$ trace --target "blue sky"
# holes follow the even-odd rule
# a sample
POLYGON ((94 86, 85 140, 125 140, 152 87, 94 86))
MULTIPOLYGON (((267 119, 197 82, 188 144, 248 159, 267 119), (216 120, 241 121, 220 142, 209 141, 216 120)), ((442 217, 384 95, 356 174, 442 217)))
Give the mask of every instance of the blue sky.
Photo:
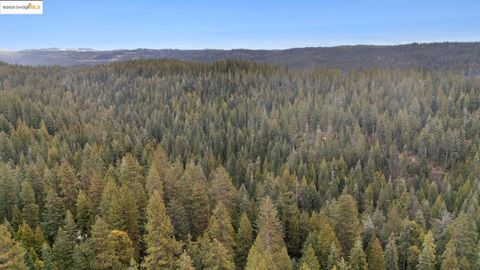
POLYGON ((263 49, 277 49, 312 46, 330 46, 348 44, 395 44, 415 42, 454 41, 480 41, 480 0, 334 0, 328 1, 276 0, 210 1, 206 0, 188 1, 177 0, 165 1, 133 0, 129 2, 121 0, 85 0, 81 1, 59 0, 44 0, 44 15, 0 15, 0 48, 15 50, 31 48, 75 48, 82 47, 98 49, 143 48, 167 48, 190 49, 217 48, 221 49, 240 48, 263 49))

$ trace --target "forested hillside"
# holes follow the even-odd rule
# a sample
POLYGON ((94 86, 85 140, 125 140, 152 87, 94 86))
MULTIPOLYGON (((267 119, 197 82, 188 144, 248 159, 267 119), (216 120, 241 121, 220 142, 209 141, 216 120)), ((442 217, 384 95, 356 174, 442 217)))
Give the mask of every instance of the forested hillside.
POLYGON ((5 61, 12 64, 37 65, 81 66, 103 64, 112 62, 139 59, 171 59, 208 62, 231 59, 279 64, 297 68, 336 68, 346 71, 354 69, 383 68, 417 68, 421 69, 459 72, 469 76, 480 76, 480 42, 444 42, 442 43, 418 43, 386 46, 368 45, 296 48, 281 50, 249 50, 245 49, 223 50, 208 49, 202 50, 148 49, 100 51, 88 49, 50 49, 11 51, 0 51, 0 61, 5 61))
POLYGON ((16 66, 0 63, 0 223, 0 269, 219 269, 384 270, 480 269, 480 193, 480 80, 459 74, 411 69, 370 69, 349 72, 327 69, 301 70, 247 62, 225 61, 206 64, 176 61, 138 60, 81 68, 16 66))

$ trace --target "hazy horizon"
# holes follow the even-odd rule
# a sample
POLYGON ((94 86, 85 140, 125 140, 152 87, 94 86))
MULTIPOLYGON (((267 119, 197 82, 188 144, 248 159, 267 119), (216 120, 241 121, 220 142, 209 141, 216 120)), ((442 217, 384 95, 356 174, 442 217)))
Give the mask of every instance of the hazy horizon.
POLYGON ((13 52, 42 50, 49 51, 49 50, 54 51, 108 51, 131 50, 173 50, 188 51, 217 50, 221 51, 244 50, 265 50, 265 51, 298 49, 313 48, 327 48, 344 47, 367 46, 375 46, 379 47, 384 46, 401 46, 417 44, 422 45, 434 44, 451 43, 479 43, 480 39, 478 40, 467 40, 463 41, 451 40, 443 40, 427 42, 415 41, 408 42, 402 43, 368 43, 346 44, 327 45, 309 46, 288 47, 282 48, 246 48, 242 47, 226 48, 185 48, 143 47, 121 48, 123 47, 107 49, 102 49, 86 47, 71 47, 67 48, 59 47, 42 47, 34 48, 14 49, 0 48, 0 52, 5 51, 13 52))

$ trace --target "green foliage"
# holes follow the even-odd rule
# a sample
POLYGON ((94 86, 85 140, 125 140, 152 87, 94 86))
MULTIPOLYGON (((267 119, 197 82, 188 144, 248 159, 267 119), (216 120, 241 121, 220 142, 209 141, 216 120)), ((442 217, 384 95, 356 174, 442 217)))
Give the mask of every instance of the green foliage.
POLYGON ((298 263, 301 267, 304 267, 304 265, 308 267, 308 269, 314 270, 318 270, 320 269, 320 265, 317 258, 316 259, 315 253, 311 245, 308 245, 303 253, 303 254, 298 263))
POLYGON ((454 241, 450 240, 446 246, 445 250, 441 257, 442 257, 441 270, 459 270, 459 263, 457 259, 457 249, 454 241))
POLYGON ((420 270, 434 270, 435 268, 436 262, 435 249, 435 245, 433 237, 431 232, 429 231, 424 237, 423 246, 422 251, 419 256, 418 261, 417 269, 420 270))
POLYGON ((359 229, 359 223, 357 206, 355 201, 351 195, 344 193, 339 197, 337 205, 335 211, 335 231, 339 241, 344 256, 348 256, 351 249, 353 248, 355 241, 358 237, 360 232, 359 229))
POLYGON ((24 259, 25 251, 20 244, 15 242, 11 237, 10 233, 4 225, 0 225, 0 269, 11 270, 20 270, 27 269, 24 259))
POLYGON ((194 266, 193 268, 193 263, 191 258, 185 250, 184 251, 180 256, 176 263, 175 268, 177 270, 195 270, 194 266))
POLYGON ((395 236, 391 235, 386 246, 385 251, 385 270, 398 270, 399 268, 397 247, 395 241, 395 236))
POLYGON ((44 230, 46 238, 51 242, 53 242, 55 238, 57 232, 63 222, 65 211, 65 209, 60 198, 54 189, 49 189, 47 195, 45 204, 43 212, 43 219, 42 226, 44 230))
POLYGON ((267 265, 273 269, 280 269, 291 268, 291 264, 290 259, 286 250, 286 246, 283 237, 282 229, 275 206, 272 200, 268 196, 261 201, 258 217, 257 225, 259 229, 257 237, 249 253, 246 266, 246 269, 253 269, 256 267, 263 267, 267 265), (279 261, 282 257, 283 262, 279 261))
POLYGON ((370 240, 368 245, 367 252, 368 269, 371 270, 384 270, 384 256, 382 247, 378 238, 374 235, 370 240))
POLYGON ((153 194, 149 200, 147 208, 147 219, 145 241, 147 247, 146 252, 147 254, 144 259, 143 266, 147 269, 173 268, 181 247, 180 243, 175 240, 173 228, 169 216, 167 215, 165 206, 162 198, 158 190, 154 190, 153 194))
POLYGON ((55 240, 52 249, 54 263, 57 269, 67 269, 73 265, 74 265, 74 260, 73 256, 74 252, 75 244, 70 238, 66 231, 65 231, 60 227, 55 240))
POLYGON ((86 68, 30 67, 0 64, 0 222, 4 222, 14 258, 22 257, 24 265, 36 269, 72 268, 76 270, 99 269, 173 268, 188 269, 222 268, 273 269, 317 269, 316 259, 321 270, 356 268, 405 270, 441 268, 479 269, 478 232, 479 219, 478 194, 480 167, 479 80, 452 73, 411 70, 372 69, 363 71, 342 72, 334 70, 295 70, 283 67, 235 61, 224 61, 206 64, 161 60, 121 62, 86 68))
POLYGON ((355 243, 351 251, 350 252, 349 261, 349 265, 351 270, 367 270, 368 266, 365 253, 364 253, 361 240, 359 238, 355 243))
POLYGON ((235 250, 235 260, 237 267, 242 268, 246 263, 249 251, 253 243, 253 231, 250 220, 244 211, 241 216, 239 225, 235 239, 236 239, 235 250))

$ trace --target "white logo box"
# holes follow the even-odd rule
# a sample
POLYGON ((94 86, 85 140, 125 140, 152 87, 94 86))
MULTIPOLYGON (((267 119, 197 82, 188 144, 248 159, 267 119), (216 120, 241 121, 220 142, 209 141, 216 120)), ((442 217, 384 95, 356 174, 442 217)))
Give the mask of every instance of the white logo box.
POLYGON ((43 1, 2 1, 0 0, 0 14, 35 14, 43 14, 43 1))

